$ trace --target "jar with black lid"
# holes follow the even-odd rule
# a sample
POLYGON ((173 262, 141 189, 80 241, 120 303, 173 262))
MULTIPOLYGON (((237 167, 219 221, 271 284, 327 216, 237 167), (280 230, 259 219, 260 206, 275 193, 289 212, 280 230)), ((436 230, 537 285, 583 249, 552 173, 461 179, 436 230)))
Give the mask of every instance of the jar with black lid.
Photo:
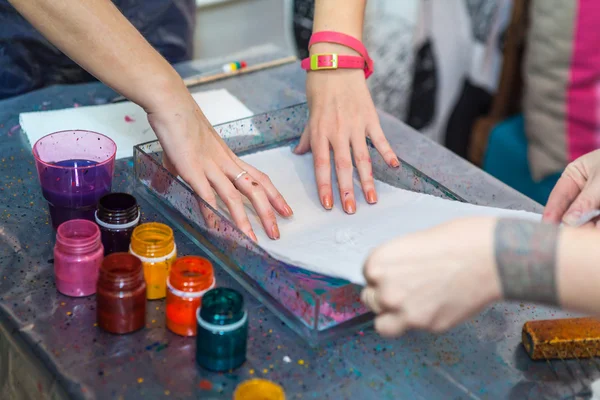
POLYGON ((117 252, 128 252, 132 233, 135 228, 140 223, 140 210, 136 198, 130 194, 124 193, 111 193, 102 197, 99 201, 95 217, 96 221, 100 228, 102 241, 106 255, 117 252))

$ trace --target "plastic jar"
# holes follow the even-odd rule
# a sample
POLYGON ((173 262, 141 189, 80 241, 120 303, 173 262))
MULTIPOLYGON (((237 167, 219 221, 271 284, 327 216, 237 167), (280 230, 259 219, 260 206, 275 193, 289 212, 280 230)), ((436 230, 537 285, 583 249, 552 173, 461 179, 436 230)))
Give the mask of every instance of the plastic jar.
POLYGON ((140 211, 135 197, 126 193, 111 193, 100 198, 95 215, 95 221, 99 225, 104 249, 106 255, 117 252, 127 252, 129 248, 132 233, 135 227, 139 224, 140 218, 140 211))
POLYGON ((168 329, 177 334, 183 336, 195 336, 197 331, 196 311, 201 305, 202 296, 209 290, 215 286, 215 281, 213 267, 210 261, 204 258, 196 256, 186 256, 177 259, 171 268, 170 274, 167 283, 166 312, 166 325, 168 329))
POLYGON ((146 284, 144 278, 142 264, 138 258, 128 253, 113 253, 105 258, 100 269, 97 290, 97 322, 99 327, 111 333, 123 334, 135 331, 142 328, 145 324, 146 308, 146 284))
POLYGON ((238 385, 234 393, 233 400, 253 400, 257 399, 266 400, 285 400, 285 392, 281 386, 271 381, 264 379, 251 379, 238 385))
POLYGON ((64 222, 57 228, 56 241, 54 249, 54 267, 56 288, 59 292, 68 296, 79 297, 95 294, 98 277, 98 272, 104 256, 103 247, 101 241, 99 227, 94 223, 87 220, 76 219, 64 222))
POLYGON ((135 228, 132 234, 130 248, 130 253, 139 258, 142 262, 147 289, 147 298, 151 300, 165 298, 167 289, 166 282, 169 275, 171 266, 177 257, 177 252, 172 229, 166 225, 161 223, 147 223, 139 225, 135 228))
POLYGON ((225 288, 216 288, 208 291, 202 298, 202 306, 198 309, 197 314, 196 358, 198 364, 202 367, 212 371, 223 372, 239 367, 245 362, 246 358, 248 327, 248 316, 245 309, 242 295, 233 289, 225 288))

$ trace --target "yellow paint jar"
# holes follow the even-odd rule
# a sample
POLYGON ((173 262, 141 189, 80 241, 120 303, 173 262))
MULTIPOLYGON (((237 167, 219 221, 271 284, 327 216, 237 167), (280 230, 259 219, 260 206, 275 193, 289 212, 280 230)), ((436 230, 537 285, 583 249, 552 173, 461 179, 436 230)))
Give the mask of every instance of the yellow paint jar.
POLYGON ((145 223, 136 227, 132 234, 130 248, 130 253, 139 258, 142 262, 147 289, 147 299, 152 300, 166 297, 167 289, 167 278, 169 275, 171 266, 177 257, 177 254, 173 231, 169 226, 161 223, 145 223))
POLYGON ((241 383, 237 386, 233 396, 234 400, 285 400, 285 394, 283 388, 279 385, 271 381, 264 379, 252 379, 241 383))

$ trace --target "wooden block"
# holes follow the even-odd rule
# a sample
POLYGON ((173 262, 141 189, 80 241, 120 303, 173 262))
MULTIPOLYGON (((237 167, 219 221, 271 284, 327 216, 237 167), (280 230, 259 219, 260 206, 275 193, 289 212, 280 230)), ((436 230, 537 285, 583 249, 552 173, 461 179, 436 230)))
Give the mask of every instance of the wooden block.
POLYGON ((555 359, 588 358, 600 356, 600 320, 595 318, 572 318, 566 319, 531 321, 525 323, 522 332, 522 343, 530 357, 534 360, 555 359))

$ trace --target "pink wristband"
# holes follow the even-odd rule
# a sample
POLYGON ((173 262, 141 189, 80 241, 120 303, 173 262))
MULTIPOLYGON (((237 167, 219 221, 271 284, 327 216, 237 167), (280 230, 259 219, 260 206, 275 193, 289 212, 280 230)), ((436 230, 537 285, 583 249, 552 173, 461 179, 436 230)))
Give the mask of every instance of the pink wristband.
POLYGON ((366 79, 373 73, 373 61, 361 41, 353 37, 342 33, 330 31, 320 31, 322 32, 317 32, 312 35, 309 44, 309 49, 314 44, 323 42, 339 44, 345 46, 354 50, 361 55, 365 62, 364 70, 366 79))

